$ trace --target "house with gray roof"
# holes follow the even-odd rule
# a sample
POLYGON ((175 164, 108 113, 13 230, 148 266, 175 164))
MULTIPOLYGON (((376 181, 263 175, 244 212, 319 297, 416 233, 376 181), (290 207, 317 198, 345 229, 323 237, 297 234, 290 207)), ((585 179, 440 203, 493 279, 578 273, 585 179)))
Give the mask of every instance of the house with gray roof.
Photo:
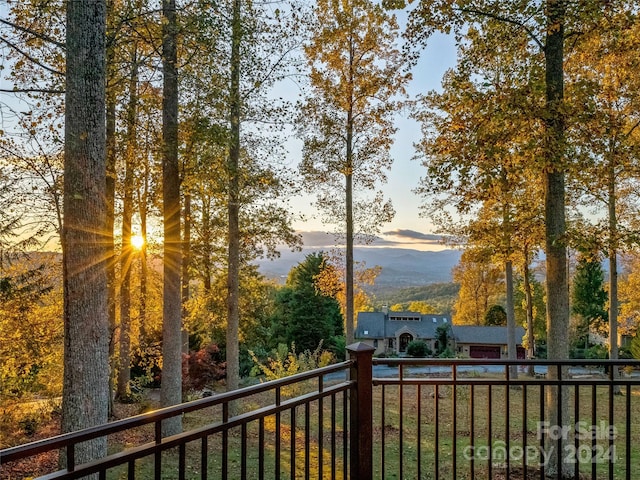
POLYGON ((358 312, 357 323, 355 334, 355 339, 364 343, 368 344, 376 349, 373 355, 388 354, 404 354, 409 343, 415 340, 423 340, 432 351, 436 351, 436 330, 439 326, 444 325, 451 329, 450 318, 445 315, 423 314, 412 312, 405 312, 382 311, 380 312, 358 312))
MULTIPOLYGON (((437 328, 444 325, 448 328, 451 341, 450 346, 458 356, 472 358, 507 358, 507 328, 502 326, 472 326, 452 325, 448 315, 421 314, 414 312, 391 312, 386 310, 379 312, 358 312, 355 340, 368 344, 375 349, 374 355, 405 354, 408 345, 411 341, 418 340, 424 341, 432 351, 437 351, 437 328)), ((525 351, 521 344, 525 331, 521 326, 516 328, 516 337, 518 358, 525 358, 525 351)))

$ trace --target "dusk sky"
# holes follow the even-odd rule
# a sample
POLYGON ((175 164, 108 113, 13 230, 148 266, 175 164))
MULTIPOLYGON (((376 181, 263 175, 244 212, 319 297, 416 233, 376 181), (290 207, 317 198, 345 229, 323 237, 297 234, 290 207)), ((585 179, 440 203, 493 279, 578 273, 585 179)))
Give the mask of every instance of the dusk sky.
MULTIPOLYGON (((421 239, 421 234, 433 234, 433 227, 428 219, 419 217, 419 209, 422 199, 412 192, 425 172, 419 161, 411 159, 415 156, 414 143, 420 139, 420 125, 408 117, 408 113, 399 112, 396 118, 397 133, 391 152, 394 162, 384 189, 386 196, 392 200, 396 213, 392 222, 383 226, 381 230, 381 241, 392 243, 396 246, 403 246, 424 250, 438 250, 443 248, 431 240, 421 239)), ((456 58, 455 40, 452 35, 448 36, 437 34, 429 39, 429 44, 422 54, 419 64, 412 70, 413 78, 407 90, 411 98, 434 89, 440 89, 442 77, 446 70, 455 66, 456 58)), ((334 225, 323 225, 320 218, 309 205, 314 198, 310 197, 294 203, 297 208, 301 208, 308 219, 294 223, 296 230, 307 232, 336 231, 334 225)), ((298 151, 290 150, 291 156, 300 155, 301 144, 298 142, 298 151)))
MULTIPOLYGON (((396 119, 397 132, 391 154, 394 162, 391 170, 388 174, 388 181, 383 187, 386 197, 391 199, 396 212, 393 221, 382 226, 378 246, 395 246, 427 250, 438 250, 443 248, 431 238, 427 240, 420 236, 433 233, 433 228, 428 219, 419 217, 419 207, 422 201, 413 191, 424 174, 424 170, 418 161, 412 159, 415 153, 413 144, 420 139, 420 127, 416 122, 408 117, 408 112, 398 112, 396 119)), ((429 40, 429 44, 422 54, 418 65, 412 70, 413 78, 408 87, 409 98, 413 99, 418 95, 433 89, 440 89, 442 76, 447 69, 453 67, 456 61, 456 53, 455 42, 452 35, 435 34, 429 40)), ((323 225, 320 217, 311 206, 314 196, 306 196, 295 200, 291 203, 296 211, 305 215, 305 221, 294 221, 294 229, 303 232, 333 232, 341 229, 334 225, 323 225)), ((13 95, 2 94, 0 100, 3 110, 0 126, 6 130, 11 130, 15 119, 12 111, 29 110, 29 105, 13 95)), ((301 142, 291 138, 287 143, 289 161, 294 164, 300 159, 302 147, 301 142)), ((13 84, 7 77, 10 69, 6 68, 0 75, 0 87, 11 88, 13 84)), ((406 16, 405 12, 397 12, 401 26, 406 16)), ((284 85, 285 93, 288 88, 290 93, 299 89, 290 85, 284 85)), ((278 95, 282 95, 284 91, 278 91, 278 95)))

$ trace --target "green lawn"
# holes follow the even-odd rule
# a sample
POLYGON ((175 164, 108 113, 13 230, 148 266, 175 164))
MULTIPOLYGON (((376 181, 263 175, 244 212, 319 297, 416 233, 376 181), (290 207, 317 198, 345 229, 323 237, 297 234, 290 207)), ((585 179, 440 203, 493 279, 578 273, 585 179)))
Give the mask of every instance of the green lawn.
MULTIPOLYGON (((456 404, 455 435, 452 411, 454 396, 452 386, 441 386, 436 396, 432 385, 421 386, 405 385, 401 396, 397 386, 374 387, 374 478, 397 479, 409 479, 476 479, 505 478, 505 458, 498 458, 502 446, 510 452, 511 478, 522 478, 524 452, 529 451, 529 474, 539 478, 537 467, 540 458, 538 433, 540 414, 540 386, 530 384, 524 389, 495 386, 477 385, 463 385, 456 388, 455 400, 456 404), (475 457, 473 476, 471 472, 471 457, 475 457), (507 394, 511 408, 507 413, 506 404, 507 394), (418 458, 422 467, 418 478, 418 458), (454 438, 456 473, 454 477, 454 438), (522 399, 527 399, 525 413, 522 399), (494 453, 488 461, 488 451, 494 453), (475 452, 468 450, 473 443, 475 452), (438 465, 436 472, 436 444, 438 465), (471 403, 473 389, 473 411, 471 403)), ((297 407, 295 415, 296 427, 292 450, 291 411, 282 412, 280 439, 281 478, 290 479, 290 457, 296 458, 295 478, 304 478, 307 469, 311 478, 320 478, 319 465, 322 465, 322 478, 331 478, 331 441, 334 434, 338 457, 336 478, 342 478, 342 400, 339 396, 335 430, 332 431, 330 400, 323 400, 322 430, 318 420, 319 405, 316 401, 308 405, 308 440, 305 433, 306 416, 305 407, 297 407)), ((591 424, 609 426, 609 402, 608 387, 580 387, 579 416, 584 431, 576 446, 573 435, 564 456, 572 460, 577 452, 580 459, 580 471, 590 477, 592 469, 590 432, 585 431, 591 424), (592 410, 592 397, 595 393, 596 409, 592 410)), ((228 461, 228 479, 239 478, 244 456, 247 478, 258 478, 259 460, 259 424, 255 422, 248 425, 245 433, 238 427, 229 434, 228 461), (246 448, 242 448, 242 437, 246 439, 246 448)), ((626 438, 630 435, 632 468, 640 463, 640 425, 632 421, 631 431, 627 432, 625 426, 626 392, 623 386, 622 395, 614 397, 613 414, 615 459, 611 464, 615 478, 626 478, 626 438)), ((275 417, 266 417, 264 424, 264 458, 265 478, 274 478, 275 464, 276 425, 275 417)), ((222 439, 217 435, 209 438, 208 478, 222 478, 222 439)), ((597 478, 608 478, 610 464, 605 455, 609 449, 609 439, 599 438, 596 442, 597 462, 595 466, 597 478)), ((219 420, 220 411, 211 410, 187 415, 184 422, 185 430, 219 420)), ((187 478, 200 478, 200 443, 194 443, 187 448, 187 478)), ((163 457, 164 479, 177 478, 177 451, 167 451, 163 457)), ((153 463, 150 458, 136 462, 137 478, 152 478, 153 463)), ((640 418, 640 388, 631 392, 631 419, 640 418)), ((126 469, 122 468, 110 471, 108 479, 126 479, 126 469)), ((575 408, 575 390, 572 386, 568 389, 570 412, 575 408)), ((245 407, 254 407, 269 399, 251 399, 245 401, 245 407)), ((606 432, 598 430, 597 435, 604 438, 606 432)), ((576 419, 571 412, 571 423, 576 419)))
MULTIPOLYGON (((526 454, 529 473, 539 478, 540 448, 539 429, 540 413, 540 387, 536 385, 515 389, 502 386, 491 386, 491 396, 487 385, 458 386, 456 392, 457 413, 454 432, 452 409, 454 395, 451 386, 440 386, 437 398, 433 386, 404 386, 402 408, 402 436, 398 428, 400 421, 400 394, 397 386, 384 386, 385 394, 384 411, 381 406, 382 387, 377 387, 376 398, 379 407, 374 417, 374 455, 376 467, 375 478, 399 479, 402 465, 402 478, 418 478, 418 457, 421 465, 421 478, 430 479, 453 478, 455 437, 456 479, 488 479, 490 464, 493 478, 503 478, 506 464, 503 447, 509 452, 509 466, 512 471, 522 471, 526 454), (436 476, 436 442, 438 455, 438 476, 436 476), (507 413, 506 404, 507 394, 511 408, 507 413), (474 400, 473 411, 471 404, 471 391, 472 387, 474 400), (523 398, 527 399, 525 412, 523 407, 523 398), (382 428, 382 410, 384 414, 384 428, 382 428), (472 458, 475 470, 471 475, 472 458), (381 470, 384 462, 384 478, 381 470)), ((592 387, 580 387, 578 422, 580 426, 577 445, 573 429, 567 433, 569 441, 563 448, 563 458, 573 462, 577 454, 580 472, 592 475, 592 455, 591 426, 596 425, 596 478, 607 478, 610 465, 607 454, 611 451, 615 456, 612 465, 614 478, 626 478, 626 438, 630 434, 631 444, 630 454, 632 468, 640 463, 640 425, 632 421, 631 432, 625 431, 626 401, 624 386, 621 396, 615 396, 613 409, 614 445, 610 451, 609 438, 609 401, 608 386, 595 388, 596 409, 592 411, 592 387)), ((640 390, 632 390, 631 419, 640 418, 640 390)), ((568 388, 570 411, 570 424, 574 423, 575 388, 568 388)), ((549 447, 544 445, 543 452, 548 455, 549 447)))

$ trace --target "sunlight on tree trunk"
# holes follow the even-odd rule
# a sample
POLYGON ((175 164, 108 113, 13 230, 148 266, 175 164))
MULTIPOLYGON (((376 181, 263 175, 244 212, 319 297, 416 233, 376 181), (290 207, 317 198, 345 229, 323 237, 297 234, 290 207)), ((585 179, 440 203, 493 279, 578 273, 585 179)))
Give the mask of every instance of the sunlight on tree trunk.
MULTIPOLYGON (((115 251, 115 241, 114 237, 115 219, 116 173, 116 116, 117 102, 115 88, 107 82, 106 89, 106 215, 106 229, 108 256, 107 265, 108 300, 110 377, 109 385, 109 417, 113 417, 113 392, 115 391, 116 383, 115 347, 116 337, 116 305, 117 301, 116 284, 116 267, 117 257, 115 251)), ((113 39, 112 32, 107 32, 107 45, 111 45, 106 51, 106 63, 107 79, 113 78, 115 74, 113 39)), ((112 11, 112 2, 107 2, 108 16, 112 11)))
POLYGON ((135 156, 137 151, 136 134, 137 107, 138 101, 138 69, 137 48, 134 42, 131 54, 131 71, 129 81, 129 101, 127 106, 126 127, 125 168, 123 205, 122 210, 122 243, 120 269, 121 280, 120 297, 120 322, 119 337, 120 341, 119 362, 119 367, 116 397, 122 400, 128 400, 130 395, 129 383, 131 378, 130 365, 131 343, 131 271, 133 258, 132 231, 134 174, 135 156))
MULTIPOLYGON (((65 334, 63 399, 62 404, 62 432, 69 432, 104 423, 108 420, 109 393, 109 344, 108 293, 106 261, 110 254, 107 250, 106 159, 105 81, 106 77, 105 51, 106 5, 104 0, 88 0, 80 2, 67 2, 65 128, 64 223, 62 236, 65 334)), ((75 453, 75 463, 83 463, 106 455, 106 437, 77 445, 75 453)))
MULTIPOLYGON (((163 203, 164 229, 164 253, 163 266, 164 273, 163 304, 163 363, 162 372, 161 403, 164 407, 179 404, 182 400, 182 335, 180 275, 181 271, 180 186, 178 155, 178 83, 177 60, 177 38, 178 30, 175 0, 163 0, 163 40, 162 45, 163 79, 163 203)), ((163 437, 179 433, 182 429, 182 420, 180 415, 162 422, 163 437)))

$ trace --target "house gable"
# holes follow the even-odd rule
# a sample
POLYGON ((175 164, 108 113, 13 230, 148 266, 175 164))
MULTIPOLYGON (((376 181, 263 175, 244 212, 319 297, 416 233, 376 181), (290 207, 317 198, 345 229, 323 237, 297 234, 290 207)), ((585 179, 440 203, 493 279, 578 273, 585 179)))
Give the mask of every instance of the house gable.
POLYGON ((412 329, 405 325, 400 328, 393 333, 393 336, 398 337, 403 334, 408 334, 412 336, 414 338, 420 338, 420 336, 412 329))

